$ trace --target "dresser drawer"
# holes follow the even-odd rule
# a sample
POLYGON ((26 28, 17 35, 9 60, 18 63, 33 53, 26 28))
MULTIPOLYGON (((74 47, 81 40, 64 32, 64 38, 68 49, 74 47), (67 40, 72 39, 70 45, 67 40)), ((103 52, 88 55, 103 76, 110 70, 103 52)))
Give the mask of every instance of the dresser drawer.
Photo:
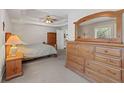
POLYGON ((92 61, 89 62, 86 62, 86 67, 98 73, 100 73, 106 75, 108 77, 114 78, 116 80, 121 81, 121 69, 117 68, 119 69, 112 67, 102 64, 100 64, 96 62, 92 61))
POLYGON ((90 45, 88 45, 78 44, 77 51, 77 56, 82 57, 88 58, 89 60, 89 58, 92 59, 93 59, 94 51, 94 47, 90 45))
POLYGON ((103 75, 94 71, 87 68, 86 67, 85 72, 86 76, 91 77, 89 78, 93 79, 98 82, 103 83, 108 83, 119 82, 121 81, 117 81, 105 76, 106 75, 103 75))
POLYGON ((76 51, 75 50, 77 49, 71 49, 67 48, 67 55, 75 55, 76 57, 76 51))
POLYGON ((80 65, 84 65, 84 58, 83 57, 79 57, 71 55, 70 54, 67 58, 67 60, 74 62, 80 65))
POLYGON ((115 58, 103 55, 97 54, 95 54, 95 59, 96 61, 108 64, 115 66, 121 67, 121 58, 115 58))
POLYGON ((121 49, 117 48, 113 48, 105 47, 96 47, 96 51, 97 53, 101 53, 114 56, 120 57, 121 55, 121 49))
POLYGON ((68 65, 72 67, 76 70, 81 71, 79 72, 84 72, 84 64, 83 66, 71 61, 68 61, 67 64, 68 65))
POLYGON ((124 69, 122 69, 122 81, 124 84, 124 69))
POLYGON ((75 49, 76 48, 76 44, 72 43, 71 45, 71 43, 67 43, 67 48, 71 49, 75 49))

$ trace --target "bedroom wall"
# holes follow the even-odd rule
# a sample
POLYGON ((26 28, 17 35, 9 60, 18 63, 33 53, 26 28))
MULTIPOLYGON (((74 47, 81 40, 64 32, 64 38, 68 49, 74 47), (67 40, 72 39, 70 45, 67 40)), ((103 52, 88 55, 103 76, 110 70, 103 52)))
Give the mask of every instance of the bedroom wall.
POLYGON ((12 25, 13 29, 12 27, 12 33, 19 35, 24 42, 30 44, 38 43, 47 42, 47 32, 55 32, 56 30, 56 28, 54 27, 49 27, 36 25, 28 24, 23 24, 13 23, 12 25))
POLYGON ((11 30, 11 25, 8 15, 7 11, 3 9, 0 9, 0 16, 1 14, 0 19, 0 45, 4 45, 5 41, 5 32, 10 32, 11 30), (4 30, 3 32, 3 21, 5 25, 4 30))
POLYGON ((67 32, 69 36, 68 39, 71 41, 75 40, 75 25, 73 23, 81 18, 86 16, 92 14, 99 12, 106 11, 114 11, 114 9, 108 9, 110 10, 106 9, 80 9, 78 10, 71 10, 68 16, 68 32, 67 32))
POLYGON ((7 31, 11 31, 11 27, 9 18, 7 13, 6 10, 2 9, 0 9, 0 83, 3 75, 5 63, 5 32, 7 31), (3 32, 3 21, 5 24, 5 29, 3 32))
POLYGON ((4 15, 4 10, 0 10, 0 16, 1 14, 0 19, 0 82, 1 82, 3 74, 3 68, 5 61, 5 57, 4 52, 5 54, 4 50, 5 46, 4 48, 4 34, 3 29, 2 25, 3 27, 4 15))
POLYGON ((65 38, 64 37, 64 33, 65 35, 68 29, 68 26, 66 25, 65 26, 59 27, 58 27, 56 31, 57 35, 57 49, 64 49, 66 46, 65 38), (61 42, 60 43, 60 41, 61 41, 61 42))
POLYGON ((68 40, 68 25, 64 25, 66 26, 62 26, 61 29, 64 30, 64 35, 65 33, 66 38, 64 38, 64 48, 66 48, 66 40, 68 40))

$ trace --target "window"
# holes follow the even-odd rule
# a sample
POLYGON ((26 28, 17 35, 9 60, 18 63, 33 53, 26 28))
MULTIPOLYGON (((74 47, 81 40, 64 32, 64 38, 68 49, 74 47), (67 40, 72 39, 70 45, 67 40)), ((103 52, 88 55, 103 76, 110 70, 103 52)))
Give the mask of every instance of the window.
POLYGON ((95 28, 95 38, 101 38, 106 39, 104 38, 109 39, 113 37, 111 37, 112 35, 112 31, 111 27, 97 27, 99 28, 95 28))

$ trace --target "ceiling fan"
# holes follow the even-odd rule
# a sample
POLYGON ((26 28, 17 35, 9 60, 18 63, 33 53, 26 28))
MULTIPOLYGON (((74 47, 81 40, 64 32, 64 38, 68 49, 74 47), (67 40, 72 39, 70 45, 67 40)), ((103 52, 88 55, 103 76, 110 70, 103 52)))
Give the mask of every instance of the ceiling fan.
POLYGON ((49 15, 45 16, 43 19, 42 17, 43 21, 44 22, 48 24, 54 23, 56 20, 57 22, 57 20, 56 16, 52 16, 49 15))

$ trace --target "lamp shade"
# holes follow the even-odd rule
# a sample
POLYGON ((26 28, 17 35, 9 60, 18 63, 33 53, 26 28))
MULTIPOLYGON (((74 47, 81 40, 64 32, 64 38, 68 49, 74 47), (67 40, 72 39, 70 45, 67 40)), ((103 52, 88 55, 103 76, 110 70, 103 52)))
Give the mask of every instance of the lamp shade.
POLYGON ((16 35, 11 35, 8 39, 6 43, 9 45, 15 45, 20 44, 24 44, 22 40, 21 42, 21 39, 16 35))

